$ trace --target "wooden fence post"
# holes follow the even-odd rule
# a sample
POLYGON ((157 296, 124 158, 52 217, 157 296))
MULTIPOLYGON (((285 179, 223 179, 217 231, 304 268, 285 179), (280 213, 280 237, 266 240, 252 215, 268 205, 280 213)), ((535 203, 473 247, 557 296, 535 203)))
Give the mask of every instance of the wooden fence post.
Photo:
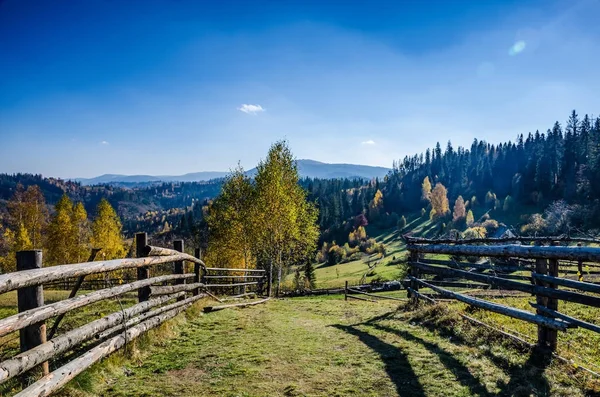
MULTIPOLYGON (((183 275, 184 273, 184 261, 175 261, 174 264, 174 274, 178 274, 183 275)), ((182 240, 174 240, 173 242, 174 250, 184 253, 184 241, 182 240)), ((182 279, 175 280, 175 284, 184 284, 186 280, 182 279)), ((184 297, 177 298, 177 301, 181 301, 185 299, 185 295, 184 297)))
POLYGON ((348 282, 346 279, 345 283, 344 296, 346 301, 347 301, 348 289, 348 282))
POLYGON ((268 281, 268 297, 271 297, 272 295, 272 290, 273 272, 273 268, 272 259, 270 259, 268 281))
MULTIPOLYGON (((545 348, 548 346, 548 333, 549 329, 541 325, 538 325, 538 340, 537 342, 538 346, 545 348)), ((546 259, 542 259, 538 258, 535 263, 535 272, 539 274, 548 275, 548 263, 546 259)), ((540 295, 536 295, 536 302, 539 306, 547 307, 548 302, 548 298, 540 295)), ((537 279, 534 281, 535 285, 545 287, 546 283, 541 280, 537 279)), ((548 315, 541 310, 537 309, 536 312, 539 315, 546 316, 548 315)), ((541 245, 540 243, 536 243, 536 245, 541 245)))
MULTIPOLYGON (((579 281, 583 281, 583 262, 580 258, 578 261, 578 279, 579 281)), ((577 246, 580 247, 582 246, 582 243, 578 243, 577 246)))
MULTIPOLYGON (((194 279, 194 283, 200 283, 201 279, 201 275, 202 269, 200 264, 196 263, 194 265, 194 271, 195 275, 194 279)), ((195 251, 195 256, 197 259, 201 259, 201 252, 200 248, 196 248, 195 251)), ((193 296, 195 296, 199 295, 200 288, 197 288, 193 290, 193 296)))
MULTIPOLYGON (((147 233, 136 233, 135 237, 136 253, 136 258, 146 257, 146 252, 145 248, 147 245, 147 233)), ((141 302, 148 301, 150 296, 151 290, 149 286, 145 287, 138 288, 138 301, 141 302)), ((137 280, 143 280, 149 278, 149 269, 146 267, 137 267, 137 280)))
MULTIPOLYGON (((410 271, 410 275, 419 280, 420 274, 419 269, 416 267, 411 265, 412 262, 418 262, 419 254, 417 251, 410 251, 409 261, 410 271)), ((411 279, 410 285, 411 289, 415 291, 419 291, 419 283, 411 279)), ((412 303, 418 303, 418 295, 412 296, 409 290, 408 296, 411 300, 412 303)))
MULTIPOLYGON (((41 344, 46 342, 46 325, 44 320, 40 322, 26 327, 19 331, 20 337, 20 351, 24 352, 41 344)), ((44 305, 43 285, 34 286, 21 288, 17 290, 18 310, 20 312, 39 307, 44 305)), ((17 271, 36 269, 42 268, 42 250, 29 250, 27 251, 21 251, 16 253, 16 267, 17 271)), ((47 361, 40 365, 43 376, 49 374, 49 366, 47 361)))
MULTIPOLYGON (((553 351, 555 351, 557 347, 557 330, 548 328, 546 331, 546 341, 549 348, 553 351)), ((559 263, 558 259, 549 259, 548 274, 553 277, 559 277, 559 263)), ((552 310, 558 311, 558 298, 547 298, 547 307, 552 310)), ((556 289, 559 287, 551 282, 546 287, 556 289)), ((557 243, 556 242, 552 242, 551 245, 556 247, 557 243)))

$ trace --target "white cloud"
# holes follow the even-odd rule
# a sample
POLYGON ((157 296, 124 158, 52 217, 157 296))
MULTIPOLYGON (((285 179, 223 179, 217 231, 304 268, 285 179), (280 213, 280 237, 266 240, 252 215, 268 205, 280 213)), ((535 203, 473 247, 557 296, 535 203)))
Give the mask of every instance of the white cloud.
POLYGON ((101 144, 104 145, 109 145, 109 142, 104 140, 105 141, 101 141, 101 144))
POLYGON ((361 142, 361 145, 375 145, 375 142, 372 140, 369 140, 361 142))
POLYGON ((247 104, 243 104, 237 109, 245 113, 250 114, 256 114, 260 112, 264 112, 266 110, 260 105, 247 104))

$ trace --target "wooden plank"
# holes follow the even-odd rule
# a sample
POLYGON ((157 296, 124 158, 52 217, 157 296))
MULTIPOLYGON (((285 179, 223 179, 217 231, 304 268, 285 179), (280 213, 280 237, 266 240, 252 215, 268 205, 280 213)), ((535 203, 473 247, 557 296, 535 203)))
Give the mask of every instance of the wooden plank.
MULTIPOLYGON (((194 283, 192 284, 180 284, 168 286, 151 286, 150 288, 151 292, 151 296, 155 296, 166 295, 184 291, 191 291, 200 288, 204 287, 204 284, 200 283, 194 283)), ((184 300, 180 297, 179 299, 184 300)))
POLYGON ((223 302, 224 302, 232 300, 242 299, 253 296, 257 296, 257 293, 255 292, 248 292, 250 293, 245 293, 237 295, 226 297, 228 298, 221 299, 218 301, 223 302))
POLYGON ((161 257, 131 258, 63 265, 23 271, 8 273, 0 275, 0 294, 20 288, 44 284, 54 281, 64 280, 85 275, 107 272, 118 270, 156 265, 175 261, 184 258, 181 254, 177 256, 161 257))
POLYGON ((419 262, 429 264, 442 265, 447 266, 453 268, 469 268, 485 270, 492 270, 504 272, 529 271, 533 268, 529 266, 508 265, 498 264, 478 264, 474 263, 453 261, 449 260, 427 259, 420 259, 419 262))
POLYGON ((410 287, 407 287, 407 289, 410 293, 412 295, 416 296, 417 298, 426 300, 427 302, 435 304, 437 301, 419 292, 414 290, 410 287))
POLYGON ((266 271, 263 269, 246 269, 226 268, 206 268, 207 271, 223 271, 234 272, 259 273, 263 273, 266 271))
POLYGON ((600 298, 569 291, 559 290, 528 284, 489 275, 469 272, 456 269, 451 269, 418 263, 411 263, 411 266, 416 266, 426 273, 444 275, 454 277, 458 277, 466 279, 486 283, 498 287, 526 292, 535 295, 540 295, 546 297, 551 297, 596 307, 600 307, 600 298))
POLYGON ((566 330, 568 324, 562 321, 558 321, 522 310, 513 308, 495 303, 467 296, 444 289, 430 284, 422 280, 417 280, 418 283, 435 291, 444 296, 450 297, 471 305, 477 307, 532 323, 537 324, 541 324, 553 329, 562 330, 562 331, 566 330))
POLYGON ((528 237, 522 236, 499 238, 484 238, 462 239, 431 239, 407 236, 403 236, 403 239, 409 244, 453 244, 457 245, 476 244, 484 244, 489 243, 493 244, 513 242, 531 243, 536 242, 546 243, 559 242, 568 243, 573 242, 600 243, 600 239, 592 238, 563 236, 553 237, 528 237))
POLYGON ((265 277, 263 276, 243 275, 236 276, 224 275, 207 275, 203 277, 206 279, 233 279, 231 278, 238 279, 261 279, 265 277))
POLYGON ((432 280, 429 282, 436 286, 447 287, 463 288, 476 289, 489 289, 491 285, 485 284, 471 283, 451 281, 439 280, 432 280))
POLYGON ((348 292, 362 294, 368 296, 376 297, 378 298, 391 300, 402 301, 404 302, 408 300, 408 298, 401 298, 391 297, 383 295, 379 295, 371 293, 369 293, 353 289, 348 288, 348 292))
POLYGON ((201 267, 206 268, 205 263, 201 259, 185 253, 177 251, 177 250, 160 247, 156 247, 147 245, 145 248, 145 252, 146 256, 151 256, 149 257, 158 256, 178 256, 182 258, 176 260, 183 260, 199 264, 201 267))
POLYGON ((186 306, 171 311, 151 318, 104 342, 37 381, 13 397, 47 396, 60 389, 76 376, 103 358, 122 347, 127 343, 135 339, 147 331, 158 326, 164 322, 174 317, 186 308, 186 306))
POLYGON ((578 281, 545 275, 537 273, 532 273, 532 277, 535 279, 538 279, 545 282, 563 286, 576 289, 583 291, 589 292, 596 293, 600 294, 600 285, 598 284, 588 282, 578 281))
MULTIPOLYGON (((191 296, 182 300, 156 309, 149 312, 143 313, 136 317, 130 319, 125 323, 119 324, 95 336, 96 340, 103 340, 114 335, 115 333, 124 331, 141 322, 147 319, 171 310, 184 306, 189 307, 193 303, 207 295, 201 294, 202 295, 191 296)), ((184 294, 179 293, 171 296, 169 299, 176 299, 184 294)))
POLYGON ((2 336, 47 319, 67 312, 102 300, 121 295, 128 292, 134 291, 141 287, 148 286, 155 283, 178 279, 187 275, 165 275, 118 286, 102 290, 96 291, 69 299, 63 300, 37 308, 31 309, 21 313, 0 319, 0 336, 2 336))
POLYGON ((365 298, 360 297, 351 295, 348 294, 347 297, 352 299, 366 301, 373 302, 377 302, 376 300, 365 298))
POLYGON ((250 285, 256 285, 259 283, 257 282, 248 282, 244 283, 240 283, 222 284, 208 284, 204 285, 204 288, 226 288, 239 286, 250 285))
POLYGON ((474 256, 497 257, 514 257, 536 259, 556 259, 577 261, 578 260, 593 262, 600 262, 600 248, 588 247, 538 246, 507 245, 487 246, 455 245, 425 245, 411 244, 406 248, 412 251, 423 253, 474 256))
POLYGON ((60 335, 55 338, 22 353, 12 358, 0 363, 0 384, 13 377, 19 375, 32 368, 54 357, 71 349, 81 343, 94 337, 99 333, 151 308, 155 307, 175 298, 177 296, 166 296, 140 303, 125 309, 89 323, 60 335))
POLYGON ((595 332, 600 333, 600 326, 586 322, 564 314, 546 307, 530 302, 529 303, 531 306, 553 317, 561 319, 573 324, 579 327, 587 329, 595 332))
POLYGON ((264 303, 270 300, 271 298, 267 298, 257 301, 251 302, 247 302, 235 304, 231 304, 218 306, 210 306, 204 307, 204 312, 210 312, 217 311, 229 308, 239 307, 243 307, 252 306, 264 303))

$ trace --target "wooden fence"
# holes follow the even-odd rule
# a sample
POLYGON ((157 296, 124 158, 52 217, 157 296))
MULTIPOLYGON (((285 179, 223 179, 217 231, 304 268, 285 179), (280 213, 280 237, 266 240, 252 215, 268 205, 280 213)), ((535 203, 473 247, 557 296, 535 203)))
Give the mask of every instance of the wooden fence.
POLYGON ((600 248, 583 246, 583 243, 599 243, 592 239, 576 239, 555 237, 529 238, 520 237, 503 239, 435 240, 405 237, 409 254, 408 297, 416 303, 420 298, 430 299, 419 291, 420 287, 429 288, 443 298, 455 299, 476 307, 538 325, 537 344, 553 351, 557 348, 557 332, 579 327, 595 332, 600 332, 600 326, 564 314, 559 311, 559 300, 600 308, 600 283, 589 282, 599 274, 596 263, 600 263, 600 248), (459 289, 499 289, 515 291, 535 296, 535 302, 529 302, 535 312, 519 309, 471 296, 459 289), (426 279, 423 275, 435 275, 434 279, 426 279), (432 253, 437 258, 429 258, 432 253), (445 287, 455 287, 451 291, 445 287), (577 242, 577 246, 568 245, 577 242), (445 255, 448 259, 439 259, 445 255))
MULTIPOLYGON (((17 394, 17 396, 46 396, 53 393, 87 368, 149 330, 176 316, 201 298, 219 293, 234 293, 242 289, 241 295, 264 294, 267 281, 265 270, 209 268, 200 258, 200 252, 197 248, 194 256, 184 253, 183 240, 174 241, 174 249, 148 246, 146 233, 137 233, 136 238, 136 258, 71 264, 44 268, 42 264, 42 252, 38 250, 17 252, 17 272, 0 275, 0 293, 17 290, 18 314, 0 319, 0 338, 18 330, 20 342, 20 353, 0 362, 0 384, 27 374, 41 377, 17 394), (58 327, 63 317, 73 310, 104 300, 137 292, 138 303, 63 333, 58 333, 58 327), (137 276, 135 281, 118 284, 109 284, 98 290, 81 295, 77 295, 85 281, 85 276, 136 268, 137 276), (73 280, 73 288, 68 298, 54 303, 44 304, 44 286, 73 280), (151 269, 169 263, 173 264, 171 274, 151 275, 151 269), (83 349, 90 349, 73 359, 67 354, 87 343, 83 349), (63 361, 71 360, 50 372, 49 360, 63 361), (191 262, 194 266, 193 272, 186 273, 184 262, 191 262), (50 318, 55 318, 52 328, 47 335, 46 323, 50 318)), ((267 284, 266 289, 270 295, 271 287, 267 284)))

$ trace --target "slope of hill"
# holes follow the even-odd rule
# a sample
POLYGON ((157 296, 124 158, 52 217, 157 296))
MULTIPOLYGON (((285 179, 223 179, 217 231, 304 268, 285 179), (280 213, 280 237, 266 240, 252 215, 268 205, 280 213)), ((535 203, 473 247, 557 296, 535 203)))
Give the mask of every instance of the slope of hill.
MULTIPOLYGON (((349 164, 334 164, 324 163, 312 160, 302 159, 297 161, 299 172, 301 177, 328 179, 339 178, 363 178, 367 179, 376 178, 382 178, 391 170, 383 167, 349 164)), ((92 178, 76 178, 75 180, 83 185, 110 184, 126 183, 163 182, 189 182, 206 181, 225 177, 229 173, 217 171, 208 171, 204 172, 196 172, 177 176, 169 175, 156 176, 148 175, 131 175, 107 174, 92 178)), ((256 167, 246 172, 251 176, 256 173, 256 167)))

